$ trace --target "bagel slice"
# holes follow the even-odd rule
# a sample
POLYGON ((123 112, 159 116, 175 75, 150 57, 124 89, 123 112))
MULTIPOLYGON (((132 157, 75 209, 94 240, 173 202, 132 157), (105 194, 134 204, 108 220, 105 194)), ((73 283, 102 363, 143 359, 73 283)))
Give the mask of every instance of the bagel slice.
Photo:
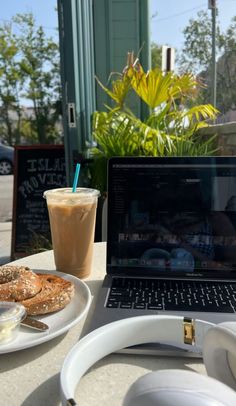
POLYGON ((69 303, 74 295, 74 287, 73 283, 69 281, 57 276, 53 274, 36 274, 40 279, 42 286, 41 291, 31 298, 21 301, 21 302, 25 307, 28 315, 39 315, 51 313, 62 309, 69 303))
POLYGON ((21 301, 33 297, 42 290, 42 286, 41 281, 37 274, 35 273, 28 267, 12 265, 5 265, 0 267, 0 301, 21 301))

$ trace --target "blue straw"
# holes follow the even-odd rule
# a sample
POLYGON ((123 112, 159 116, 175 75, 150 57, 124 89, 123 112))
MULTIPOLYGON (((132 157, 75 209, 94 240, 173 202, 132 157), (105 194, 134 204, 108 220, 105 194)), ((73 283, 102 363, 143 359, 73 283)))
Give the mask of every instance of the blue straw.
POLYGON ((76 169, 74 177, 72 192, 76 192, 76 188, 77 188, 78 181, 80 170, 80 165, 78 162, 76 165, 76 169))

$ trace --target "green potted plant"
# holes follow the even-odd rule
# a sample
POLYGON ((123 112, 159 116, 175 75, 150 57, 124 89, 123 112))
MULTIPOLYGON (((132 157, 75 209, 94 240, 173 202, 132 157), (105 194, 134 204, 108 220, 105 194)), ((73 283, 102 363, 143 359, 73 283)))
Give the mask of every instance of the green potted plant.
POLYGON ((197 133, 200 128, 208 126, 208 122, 215 119, 217 111, 211 104, 194 105, 194 100, 201 85, 190 72, 180 75, 170 72, 163 73, 158 67, 145 72, 138 59, 134 60, 133 54, 129 54, 127 65, 121 74, 112 75, 111 88, 106 87, 97 79, 99 84, 110 97, 113 102, 113 106, 106 106, 106 111, 96 111, 93 115, 93 138, 97 145, 92 151, 94 162, 91 169, 92 184, 102 192, 106 191, 106 174, 107 160, 112 156, 178 156, 209 155, 215 153, 214 138, 205 139, 197 133), (140 120, 130 109, 127 102, 130 92, 134 92, 148 107, 149 112, 144 120, 140 120))

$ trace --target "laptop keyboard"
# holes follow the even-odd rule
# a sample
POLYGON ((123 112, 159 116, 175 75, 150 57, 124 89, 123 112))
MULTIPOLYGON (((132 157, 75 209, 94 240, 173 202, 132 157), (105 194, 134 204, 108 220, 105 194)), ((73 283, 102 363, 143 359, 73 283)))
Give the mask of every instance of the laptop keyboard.
POLYGON ((110 290, 107 302, 105 307, 112 308, 151 310, 186 311, 213 312, 232 313, 236 312, 236 283, 219 282, 185 281, 175 281, 147 279, 121 278, 113 278, 112 286, 110 290))

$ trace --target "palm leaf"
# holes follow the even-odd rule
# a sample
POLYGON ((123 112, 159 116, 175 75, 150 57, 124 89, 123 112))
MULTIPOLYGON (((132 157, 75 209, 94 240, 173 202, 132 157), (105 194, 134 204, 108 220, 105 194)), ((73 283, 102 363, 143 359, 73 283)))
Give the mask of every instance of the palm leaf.
POLYGON ((146 73, 145 73, 140 65, 137 70, 135 67, 131 66, 126 75, 130 78, 132 87, 142 100, 144 101, 153 109, 159 106, 163 103, 167 103, 169 100, 178 99, 189 96, 193 96, 196 92, 196 88, 197 82, 193 76, 188 73, 181 76, 174 75, 172 72, 168 72, 164 75, 162 71, 158 68, 153 69, 146 73))
POLYGON ((147 74, 141 69, 138 71, 132 67, 130 67, 127 74, 131 80, 131 84, 133 88, 140 98, 146 103, 153 109, 165 102, 171 97, 170 93, 171 75, 170 73, 165 76, 163 76, 161 71, 157 68, 150 71, 147 74))
POLYGON ((211 104, 199 105, 193 105, 194 98, 198 90, 199 85, 193 75, 188 73, 178 76, 171 72, 163 74, 160 69, 156 68, 146 73, 138 62, 128 65, 121 75, 111 84, 111 89, 107 88, 97 79, 100 85, 116 104, 115 108, 107 106, 107 112, 94 112, 93 117, 93 137, 98 147, 91 149, 96 162, 97 171, 95 170, 94 176, 97 180, 103 171, 103 177, 105 163, 111 156, 188 156, 213 155, 217 152, 216 143, 216 136, 207 139, 198 134, 198 130, 209 125, 209 120, 214 120, 218 112, 211 104), (138 118, 126 107, 125 102, 128 92, 133 89, 141 99, 152 109, 147 119, 142 121, 138 118), (194 107, 189 107, 189 99, 193 99, 190 104, 194 107))
POLYGON ((193 120, 198 121, 210 119, 214 119, 216 115, 219 111, 211 105, 210 104, 206 104, 204 105, 198 105, 191 108, 183 112, 183 118, 186 117, 191 121, 193 120))
POLYGON ((131 87, 130 81, 128 77, 125 75, 120 79, 115 80, 117 81, 112 81, 112 90, 111 90, 102 84, 100 80, 96 77, 97 82, 98 82, 101 87, 117 104, 120 108, 122 108, 124 104, 124 102, 131 87))

